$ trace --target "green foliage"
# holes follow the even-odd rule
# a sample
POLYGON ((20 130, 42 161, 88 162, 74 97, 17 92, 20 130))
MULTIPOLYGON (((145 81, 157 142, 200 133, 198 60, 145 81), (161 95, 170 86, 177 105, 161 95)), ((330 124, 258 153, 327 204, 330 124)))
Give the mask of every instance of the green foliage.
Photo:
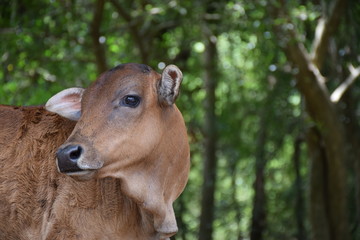
POLYGON ((0 99, 3 104, 30 105, 42 104, 53 94, 57 91, 69 86, 76 85, 81 86, 89 82, 89 76, 95 66, 91 63, 92 55, 88 50, 88 43, 86 39, 88 34, 88 23, 85 19, 89 14, 86 9, 79 7, 80 12, 75 12, 71 7, 69 2, 45 1, 39 0, 26 5, 20 1, 8 1, 1 14, 2 41, 0 48, 1 55, 2 75, 0 82, 2 86, 0 99), (87 69, 91 71, 79 71, 80 70, 87 69))

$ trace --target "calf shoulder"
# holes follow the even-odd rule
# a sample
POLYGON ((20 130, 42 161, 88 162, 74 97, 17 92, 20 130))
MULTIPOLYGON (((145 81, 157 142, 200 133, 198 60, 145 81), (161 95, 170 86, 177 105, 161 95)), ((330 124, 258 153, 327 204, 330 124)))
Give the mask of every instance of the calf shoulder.
POLYGON ((41 226, 44 214, 54 200, 58 185, 58 175, 55 163, 55 151, 66 139, 73 129, 75 122, 70 121, 55 114, 47 111, 42 107, 14 107, 1 105, 0 108, 0 239, 28 239, 28 237, 21 235, 26 235, 26 231, 34 226, 41 226))

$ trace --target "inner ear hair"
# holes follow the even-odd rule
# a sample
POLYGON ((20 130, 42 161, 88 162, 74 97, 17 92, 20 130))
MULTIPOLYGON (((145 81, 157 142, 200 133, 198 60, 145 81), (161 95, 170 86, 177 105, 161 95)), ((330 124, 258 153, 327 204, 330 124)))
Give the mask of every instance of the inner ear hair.
POLYGON ((179 68, 174 65, 170 65, 165 68, 163 72, 159 83, 158 90, 160 101, 161 102, 165 103, 167 105, 172 105, 175 101, 179 93, 180 83, 181 85, 182 79, 182 73, 179 68))

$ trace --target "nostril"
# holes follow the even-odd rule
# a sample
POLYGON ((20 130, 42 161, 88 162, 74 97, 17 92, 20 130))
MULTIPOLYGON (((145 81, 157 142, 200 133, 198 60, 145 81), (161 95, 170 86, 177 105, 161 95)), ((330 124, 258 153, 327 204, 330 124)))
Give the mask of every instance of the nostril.
POLYGON ((79 159, 82 153, 82 151, 83 151, 81 146, 74 146, 74 148, 69 151, 69 156, 70 160, 75 161, 79 159))
POLYGON ((64 162, 69 161, 75 163, 80 159, 83 152, 83 148, 79 145, 69 145, 61 149, 57 152, 57 157, 60 161, 64 162))
POLYGON ((58 170, 63 173, 78 172, 83 170, 78 166, 78 161, 80 161, 81 157, 84 152, 83 146, 79 145, 68 145, 66 146, 61 148, 57 151, 56 155, 57 159, 56 163, 57 163, 58 170))

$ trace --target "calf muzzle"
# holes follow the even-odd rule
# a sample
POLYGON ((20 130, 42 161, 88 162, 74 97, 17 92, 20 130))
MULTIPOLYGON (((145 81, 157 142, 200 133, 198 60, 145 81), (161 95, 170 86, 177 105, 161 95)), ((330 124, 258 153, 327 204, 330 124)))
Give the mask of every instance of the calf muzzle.
POLYGON ((83 171, 83 169, 79 168, 78 164, 77 164, 79 159, 81 158, 83 152, 83 148, 79 145, 68 145, 63 148, 59 149, 56 154, 57 158, 57 164, 59 171, 63 173, 67 173, 83 171))

